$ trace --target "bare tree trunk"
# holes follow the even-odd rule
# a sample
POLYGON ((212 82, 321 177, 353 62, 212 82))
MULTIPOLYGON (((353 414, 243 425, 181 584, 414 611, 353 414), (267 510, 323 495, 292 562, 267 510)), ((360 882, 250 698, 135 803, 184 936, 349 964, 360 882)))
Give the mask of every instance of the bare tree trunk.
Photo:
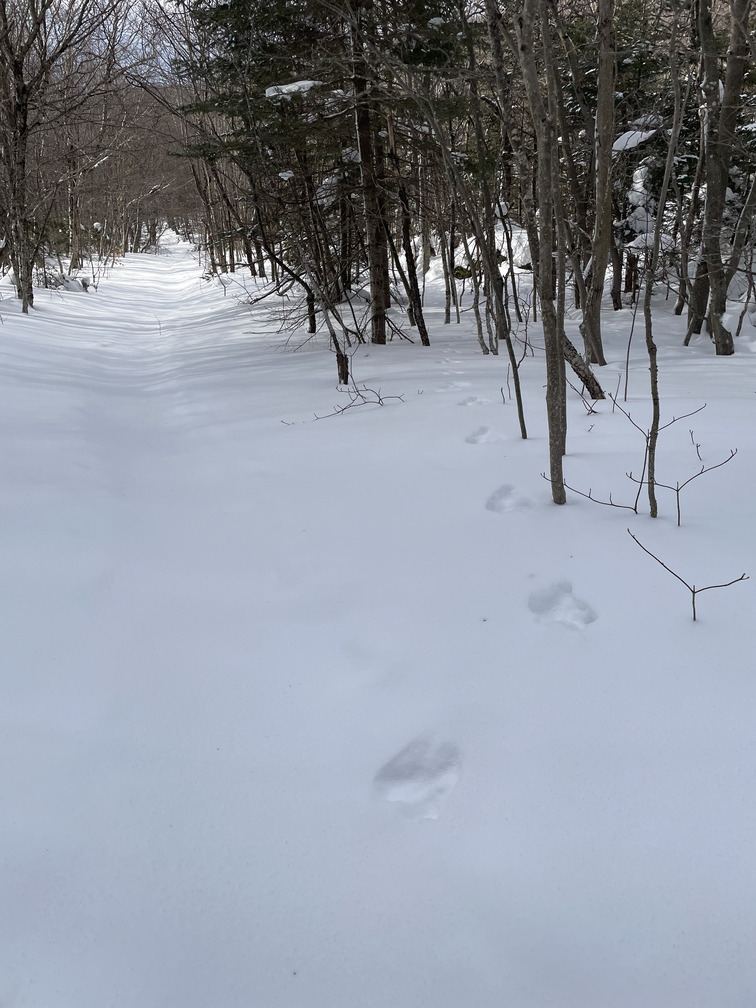
POLYGON ((646 347, 649 359, 650 386, 652 405, 652 419, 647 440, 647 468, 646 473, 650 515, 653 519, 658 516, 655 475, 656 451, 660 427, 660 396, 659 391, 657 349, 654 339, 651 307, 655 272, 660 252, 664 210, 673 170, 682 123, 683 104, 681 99, 679 78, 676 65, 678 56, 677 47, 678 10, 675 2, 673 8, 673 19, 669 47, 670 60, 673 66, 672 79, 675 103, 674 117, 663 177, 658 200, 651 255, 646 272, 643 309, 644 313, 646 347))
POLYGON ((27 202, 27 159, 29 128, 29 96, 27 83, 24 79, 22 63, 17 59, 11 45, 5 2, 0 4, 0 68, 6 76, 4 100, 0 103, 5 113, 3 124, 4 142, 0 146, 5 155, 3 159, 8 188, 7 197, 7 225, 10 242, 10 254, 18 297, 22 303, 22 312, 26 314, 33 305, 33 263, 34 251, 27 202))
MULTIPOLYGON (((472 251, 468 241, 463 235, 463 242, 465 251, 467 258, 471 265, 471 278, 473 289, 473 300, 471 306, 476 325, 476 334, 479 345, 483 354, 487 355, 491 352, 485 341, 483 329, 483 323, 480 308, 481 284, 480 276, 472 255, 472 251)), ((494 353, 498 352, 497 348, 494 353)))
POLYGON ((728 259, 725 282, 728 289, 739 268, 746 246, 756 208, 756 174, 754 174, 745 203, 741 212, 732 240, 730 255, 728 259))
POLYGON ((528 105, 536 137, 537 150, 538 242, 538 290, 546 360, 546 405, 549 435, 550 480, 554 504, 566 503, 562 461, 566 434, 562 401, 564 393, 563 372, 564 363, 553 290, 553 226, 555 198, 556 141, 554 115, 543 99, 534 48, 534 27, 540 26, 541 40, 547 52, 546 76, 555 72, 553 61, 548 60, 549 25, 544 0, 524 0, 516 21, 518 51, 528 105))
POLYGON ((611 251, 612 235, 612 148, 614 127, 615 58, 613 20, 613 0, 598 0, 598 24, 597 28, 598 68, 595 126, 595 218, 591 251, 591 265, 587 288, 587 300, 583 307, 583 320, 580 328, 585 342, 586 360, 601 365, 606 364, 602 346, 600 314, 607 268, 611 251))
POLYGON ((376 175, 375 153, 373 144, 371 111, 367 90, 367 70, 364 55, 363 16, 364 0, 351 0, 351 31, 353 70, 352 81, 355 99, 355 117, 357 144, 360 160, 370 290, 371 342, 382 345, 386 343, 386 306, 388 302, 387 279, 387 260, 381 202, 376 175))
POLYGON ((412 324, 418 327, 422 345, 429 346, 430 341, 423 313, 422 300, 417 277, 416 260, 412 243, 410 205, 405 182, 401 172, 401 168, 395 142, 393 117, 389 115, 388 120, 389 147, 390 157, 394 164, 398 182, 398 194, 401 210, 401 225, 402 245, 406 267, 406 291, 409 302, 412 324))
POLYGON ((442 265, 444 280, 444 325, 449 325, 451 322, 451 309, 453 297, 452 292, 453 279, 451 275, 451 269, 449 259, 449 247, 447 242, 445 222, 440 220, 441 213, 438 214, 439 219, 438 242, 442 265))
POLYGON ((730 355, 734 353, 734 340, 723 321, 727 297, 727 273, 722 256, 722 229, 736 120, 746 67, 750 52, 748 29, 751 0, 730 0, 730 37, 726 60, 724 83, 719 80, 719 55, 713 28, 710 0, 699 0, 698 27, 703 54, 704 72, 703 90, 706 104, 706 199, 704 219, 703 248, 710 290, 708 315, 717 355, 730 355))
POLYGON ((79 197, 78 187, 79 181, 79 175, 75 149, 72 138, 68 137, 66 141, 66 163, 68 174, 67 190, 68 238, 69 272, 73 274, 81 266, 81 235, 79 197))
POLYGON ((610 252, 610 256, 612 268, 612 283, 611 294, 612 304, 614 311, 618 311, 623 308, 622 297, 622 266, 623 252, 621 247, 612 237, 610 252))
POLYGON ((697 305, 691 304, 694 284, 695 280, 691 281, 690 274, 689 250, 691 246, 695 224, 699 214, 705 162, 705 124, 702 118, 699 134, 699 148, 696 169, 691 190, 687 214, 684 226, 681 232, 680 255, 681 289, 675 308, 675 314, 681 315, 687 302, 688 306, 687 329, 685 341, 686 346, 694 333, 700 333, 703 324, 708 298, 708 282, 705 287, 706 292, 701 311, 697 311, 697 305))

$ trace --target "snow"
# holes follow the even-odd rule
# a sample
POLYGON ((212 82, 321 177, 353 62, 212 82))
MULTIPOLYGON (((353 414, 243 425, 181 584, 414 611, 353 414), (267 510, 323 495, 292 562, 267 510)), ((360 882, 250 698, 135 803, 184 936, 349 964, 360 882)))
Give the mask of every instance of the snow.
POLYGON ((88 284, 84 281, 68 274, 58 272, 57 275, 58 280, 67 291, 76 292, 85 292, 87 288, 88 284))
POLYGON ((316 202, 323 207, 327 207, 331 205, 338 199, 339 191, 339 186, 342 180, 342 173, 335 173, 326 177, 316 190, 315 195, 316 202))
POLYGON ((282 98, 288 101, 295 95, 302 95, 308 92, 314 87, 320 86, 324 83, 322 81, 304 80, 282 85, 274 85, 270 86, 265 89, 265 97, 271 99, 278 98, 282 98))
MULTIPOLYGON (((701 595, 694 624, 687 590, 632 542, 626 528, 690 582, 704 587, 755 571, 753 526, 756 354, 716 359, 705 336, 682 349, 682 326, 661 293, 655 313, 665 420, 708 406, 662 433, 657 477, 670 485, 739 449, 733 462, 692 482, 682 494, 682 527, 676 527, 673 493, 660 489, 661 518, 600 506, 574 494, 558 509, 541 474, 547 463, 538 327, 527 326, 535 351, 521 365, 530 438, 520 440, 503 358, 481 357, 466 313, 463 326, 443 327, 440 290, 429 284, 431 348, 397 341, 384 348, 360 346, 352 357, 355 379, 386 399, 317 420, 345 401, 325 338, 290 352, 262 304, 251 308, 202 276, 189 248, 175 243, 157 256, 126 256, 90 296, 42 290, 28 318, 10 296, 0 301, 0 402, 3 661, 0 748, 0 1002, 10 1007, 181 1008, 545 1008, 718 1008, 751 1004, 756 986, 756 861, 753 856, 756 763, 753 580, 701 595)), ((567 482, 598 497, 632 504, 636 490, 624 473, 642 469, 643 437, 609 401, 589 412, 571 391, 567 482)), ((633 312, 605 315, 608 364, 599 377, 623 404, 624 361, 633 312)), ((638 322, 631 347, 627 410, 642 427, 648 424, 648 365, 638 322)))
POLYGON ((656 128, 651 130, 631 130, 623 133, 614 140, 612 147, 612 152, 617 153, 627 151, 635 148, 658 133, 656 128))
MULTIPOLYGON (((643 250, 652 248, 654 243, 654 237, 653 233, 649 231, 640 233, 633 239, 625 244, 625 247, 637 250, 643 250)), ((674 251, 676 244, 674 237, 663 233, 660 237, 660 250, 668 252, 674 251)), ((632 218, 628 218, 629 223, 632 218)))
POLYGON ((641 129, 652 129, 656 131, 662 127, 664 122, 663 118, 659 113, 653 112, 641 114, 631 124, 641 129))

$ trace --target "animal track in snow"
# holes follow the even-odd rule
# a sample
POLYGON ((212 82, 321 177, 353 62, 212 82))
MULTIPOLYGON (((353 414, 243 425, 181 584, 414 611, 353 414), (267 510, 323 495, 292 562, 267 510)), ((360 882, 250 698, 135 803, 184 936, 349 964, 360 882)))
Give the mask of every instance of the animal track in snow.
POLYGON ((490 440, 490 428, 486 426, 482 426, 468 435, 465 439, 465 442, 469 444, 479 444, 484 442, 490 440))
POLYGON ((470 382, 464 381, 452 381, 435 389, 436 392, 457 391, 469 387, 470 382))
POLYGON ((488 499, 485 506, 487 510, 501 514, 513 511, 529 509, 533 504, 529 499, 518 494, 515 487, 509 484, 505 484, 498 488, 488 499))
POLYGON ((397 803, 406 816, 417 819, 437 819, 445 800, 456 784, 459 776, 461 761, 459 752, 453 743, 436 743, 426 737, 419 737, 411 742, 380 769, 374 779, 374 787, 378 796, 389 802, 397 803))
POLYGON ((571 582, 559 581, 552 584, 531 594, 528 601, 528 608, 540 618, 580 629, 597 620, 598 616, 591 606, 573 595, 571 582))
POLYGON ((490 404, 491 400, 484 398, 475 396, 471 396, 459 402, 459 406, 473 406, 490 404))

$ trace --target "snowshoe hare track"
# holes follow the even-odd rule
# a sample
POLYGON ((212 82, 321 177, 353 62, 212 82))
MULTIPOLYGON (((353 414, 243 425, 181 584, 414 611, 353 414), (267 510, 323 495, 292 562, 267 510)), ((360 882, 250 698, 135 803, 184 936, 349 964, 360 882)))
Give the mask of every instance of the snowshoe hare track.
POLYGON ((572 591, 572 583, 565 581, 559 581, 532 593, 528 601, 528 608, 539 618, 547 621, 561 623, 571 627, 580 629, 597 620, 598 616, 589 604, 575 597, 572 591))
POLYGON ((490 428, 486 426, 482 426, 472 432, 464 439, 467 444, 480 444, 490 440, 490 428))
POLYGON ((470 396, 460 401, 457 405, 467 407, 476 406, 487 405, 491 403, 490 399, 477 396, 470 396))
POLYGON ((435 819, 439 817, 441 807, 458 780, 461 763, 460 753, 453 743, 435 743, 424 736, 412 741, 380 769, 373 780, 376 794, 386 801, 396 803, 407 817, 417 819, 435 819))
POLYGON ((509 484, 505 484, 492 493, 486 502, 485 508, 490 511, 501 514, 513 511, 526 510, 532 506, 532 502, 527 498, 519 495, 515 487, 509 484))

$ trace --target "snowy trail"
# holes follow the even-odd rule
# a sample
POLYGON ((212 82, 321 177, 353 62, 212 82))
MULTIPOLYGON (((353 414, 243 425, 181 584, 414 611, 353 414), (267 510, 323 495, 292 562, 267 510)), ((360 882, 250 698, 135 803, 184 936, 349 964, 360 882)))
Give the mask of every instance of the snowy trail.
MULTIPOLYGON (((533 439, 519 441, 512 407, 501 403, 502 365, 480 357, 470 332, 434 333, 431 350, 403 343, 355 354, 356 378, 402 399, 314 422, 338 403, 332 360, 321 344, 286 354, 272 326, 201 275, 187 250, 177 245, 159 256, 130 256, 92 295, 44 293, 28 319, 0 300, 0 639, 2 643, 0 730, 0 1004, 13 1008, 496 1008, 747 1008, 755 992, 756 874, 752 852, 756 759, 751 587, 706 595, 694 626, 678 585, 627 541, 626 525, 696 579, 756 571, 750 463, 737 461, 686 491, 684 528, 650 520, 580 502, 554 510, 543 480, 542 373, 537 359, 523 368, 533 439)), ((713 367, 703 348, 681 360, 673 337, 661 346, 671 411, 713 397, 694 427, 709 462, 736 446, 747 461, 756 450, 752 416, 756 355, 713 367)), ((638 463, 638 432, 608 407, 591 416, 572 400, 570 471, 579 484, 626 495, 624 472, 638 463)), ((665 441, 664 470, 674 478, 698 466, 686 424, 665 441)), ((618 317, 608 373, 620 373, 627 336, 618 317)), ((647 366, 638 347, 630 387, 641 387, 647 366)))
MULTIPOLYGON (((139 919, 167 913, 171 928, 181 928, 181 904, 171 908, 171 865, 202 848, 201 823, 213 814, 212 775, 205 786, 193 777, 208 753, 221 760, 212 722, 213 675, 232 674, 238 652, 253 646, 236 625, 223 648, 224 624, 235 623, 234 577, 224 565, 241 530, 234 521, 223 531, 238 485, 227 475, 221 495, 203 466, 202 433, 213 426, 193 377, 212 375, 214 361, 221 358, 224 374, 236 367, 232 342, 208 326, 219 310, 237 338, 249 312, 203 290, 196 263, 181 253, 163 257, 131 257, 97 295, 39 295, 39 308, 3 346, 2 363, 9 394, 3 414, 5 490, 1 515, 14 540, 4 540, 3 633, 6 667, 13 673, 4 691, 5 737, 15 768, 5 806, 11 831, 11 851, 27 869, 13 878, 5 904, 21 907, 22 920, 7 917, 3 945, 10 953, 0 997, 27 1001, 35 986, 50 997, 38 964, 28 973, 21 968, 26 955, 49 958, 48 983, 71 971, 78 976, 80 1005, 108 989, 135 960, 143 1003, 157 1003, 149 948, 142 949, 139 919), (173 808, 198 819, 174 848, 168 841, 173 808), (196 751, 206 718, 211 737, 196 751), (166 767, 187 764, 166 782, 166 767), (157 878, 150 878, 151 865, 161 865, 157 878), (113 916, 104 908, 112 896, 113 916)), ((183 972, 178 963, 162 964, 165 952, 156 952, 155 971, 183 972)), ((202 885, 201 855, 197 852, 198 887, 202 885)), ((133 1004, 134 991, 123 992, 124 1004, 133 1004)))

